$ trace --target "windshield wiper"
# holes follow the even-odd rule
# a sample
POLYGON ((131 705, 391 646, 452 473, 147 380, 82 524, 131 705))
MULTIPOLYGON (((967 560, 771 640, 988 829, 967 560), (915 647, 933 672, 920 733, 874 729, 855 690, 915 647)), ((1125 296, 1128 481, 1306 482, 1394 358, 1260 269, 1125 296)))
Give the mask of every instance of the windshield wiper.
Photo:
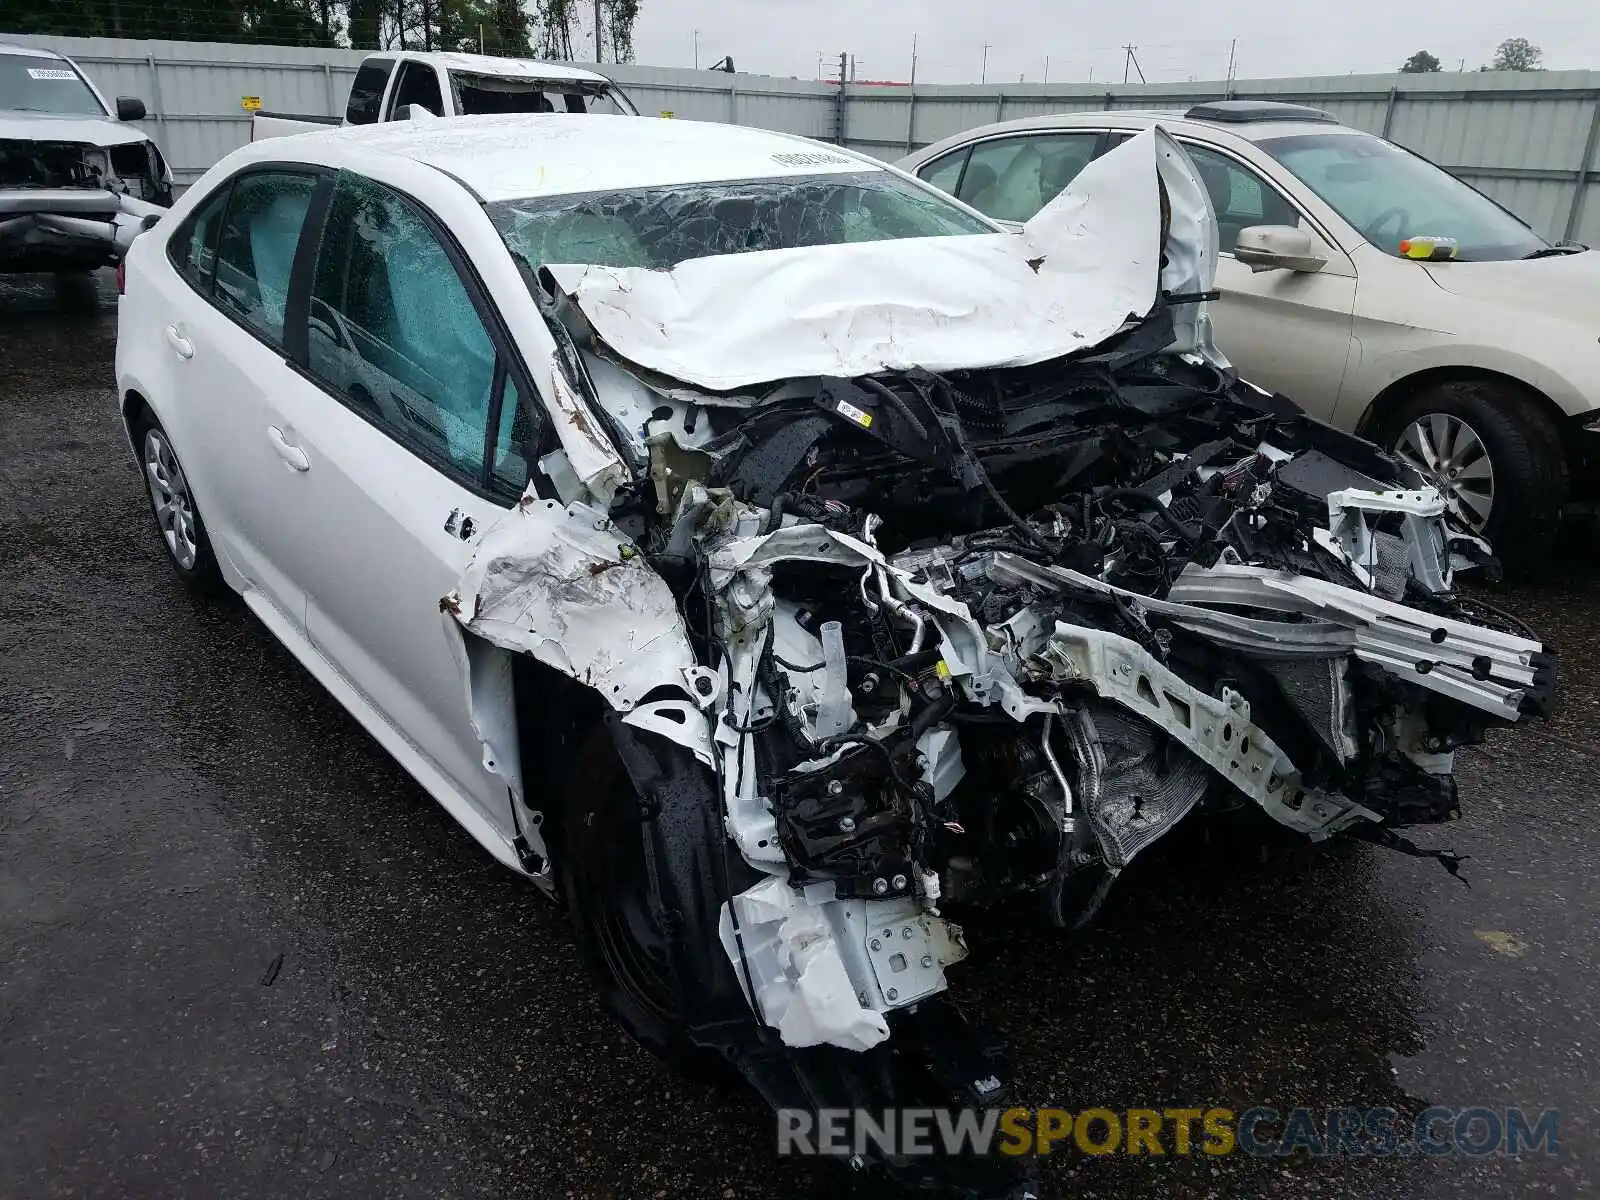
POLYGON ((1522 256, 1522 260, 1529 260, 1555 256, 1561 256, 1584 252, 1582 247, 1567 245, 1554 245, 1540 248, 1522 256))

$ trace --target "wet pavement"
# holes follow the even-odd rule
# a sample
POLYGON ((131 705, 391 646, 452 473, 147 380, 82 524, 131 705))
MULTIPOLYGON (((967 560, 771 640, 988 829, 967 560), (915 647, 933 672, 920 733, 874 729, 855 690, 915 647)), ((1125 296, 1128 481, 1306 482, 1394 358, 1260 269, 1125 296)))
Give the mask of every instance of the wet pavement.
MULTIPOLYGON (((772 1119, 756 1101, 676 1078, 619 1032, 584 981, 562 915, 478 849, 237 602, 199 603, 166 569, 116 413, 111 373, 115 299, 106 278, 92 292, 56 293, 47 280, 0 280, 0 1196, 773 1198, 888 1196, 884 1188, 774 1155, 772 1119)), ((997 923, 970 930, 974 956, 952 975, 959 1000, 1010 1040, 1025 1102, 1080 1107, 1490 1106, 1562 1109, 1557 1156, 1278 1160, 1246 1157, 1091 1158, 1060 1149, 1046 1160, 1047 1193, 1107 1196, 1579 1196, 1600 1179, 1599 804, 1599 538, 1580 533, 1556 582, 1501 598, 1563 651, 1562 710, 1551 723, 1500 735, 1462 761, 1463 823, 1418 838, 1468 854, 1469 891, 1432 864, 1356 847, 1286 849, 1237 835, 1179 832, 1129 871, 1096 930, 1075 938, 997 923)))

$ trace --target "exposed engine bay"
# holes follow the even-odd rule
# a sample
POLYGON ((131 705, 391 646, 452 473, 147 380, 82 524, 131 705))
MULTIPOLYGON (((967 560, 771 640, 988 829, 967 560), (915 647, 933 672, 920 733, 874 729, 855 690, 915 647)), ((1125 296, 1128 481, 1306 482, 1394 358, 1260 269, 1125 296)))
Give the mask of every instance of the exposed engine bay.
MULTIPOLYGON (((1347 835, 1459 868, 1449 851, 1424 850, 1399 831, 1459 816, 1454 753, 1552 704, 1556 662, 1519 619, 1455 588, 1458 571, 1497 572, 1494 555, 1403 462, 1240 380, 1209 346, 1203 269, 1194 293, 1167 287, 1138 318, 1084 352, 975 368, 891 367, 845 377, 787 376, 719 392, 641 362, 659 325, 629 313, 643 333, 626 349, 608 343, 592 310, 547 286, 540 301, 558 345, 548 391, 566 427, 515 527, 489 532, 447 610, 483 640, 533 656, 596 689, 629 729, 681 747, 707 774, 721 834, 740 860, 694 900, 662 899, 662 908, 710 919, 747 1011, 786 1048, 831 1047, 861 1068, 754 1048, 708 1016, 701 1041, 724 1051, 776 1103, 896 1104, 888 1047, 914 1046, 949 1088, 937 1103, 1000 1104, 1011 1095, 997 1057, 945 1001, 946 970, 966 956, 960 914, 999 904, 1033 904, 1064 929, 1088 924, 1127 864, 1191 814, 1247 806, 1314 840, 1347 835), (805 1082, 773 1082, 776 1061, 805 1082)), ((1173 230, 1185 198, 1172 182, 1173 230)), ((895 325, 897 354, 915 333, 895 325)))
POLYGON ((0 138, 0 268, 24 270, 86 269, 117 261, 135 238, 172 200, 170 173, 153 143, 143 139, 105 146, 74 142, 0 138))
POLYGON ((1088 922, 1119 870, 1198 806, 1253 803, 1281 824, 1318 839, 1340 832, 1412 849, 1395 830, 1457 817, 1454 750, 1549 704, 1554 664, 1520 621, 1452 591, 1457 567, 1495 568, 1487 546, 1448 520, 1438 496, 1393 459, 1206 365, 1152 352, 1171 337, 1156 319, 1088 359, 1024 369, 944 375, 909 372, 788 387, 753 413, 676 402, 647 425, 651 481, 614 499, 612 517, 681 581, 693 633, 719 678, 712 736, 724 784, 728 832, 748 862, 771 877, 731 901, 723 937, 749 975, 759 1009, 794 1043, 872 1044, 888 1034, 881 1014, 936 992, 961 945, 944 912, 1031 895, 1064 927, 1088 922), (814 907, 851 988, 816 990, 820 935, 795 909, 814 907), (908 920, 916 927, 879 961, 861 931, 908 920))
POLYGON ((154 203, 170 203, 170 190, 163 181, 164 165, 152 142, 139 141, 105 147, 79 143, 4 139, 0 141, 0 188, 83 188, 104 189, 154 203))

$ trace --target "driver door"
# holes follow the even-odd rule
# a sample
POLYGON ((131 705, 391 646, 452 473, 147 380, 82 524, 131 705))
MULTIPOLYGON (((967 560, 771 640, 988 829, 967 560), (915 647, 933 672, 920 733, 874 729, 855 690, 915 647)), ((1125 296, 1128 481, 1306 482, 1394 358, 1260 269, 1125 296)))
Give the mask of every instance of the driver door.
POLYGON ((1356 270, 1348 255, 1328 241, 1297 207, 1250 166, 1218 149, 1185 140, 1184 147, 1194 161, 1215 209, 1220 234, 1216 283, 1222 297, 1210 305, 1217 347, 1230 359, 1242 377, 1266 389, 1284 394, 1315 416, 1328 421, 1333 416, 1353 342, 1356 270), (1240 231, 1256 225, 1293 225, 1307 230, 1320 240, 1328 263, 1316 274, 1282 270, 1254 272, 1232 253, 1240 231))
POLYGON ((277 516, 295 529, 309 638, 321 655, 489 827, 511 837, 506 782, 485 768, 483 746, 471 723, 456 634, 439 601, 458 584, 482 536, 521 496, 543 426, 519 360, 506 344, 490 301, 450 237, 425 209, 383 184, 346 172, 338 176, 312 269, 303 336, 302 376, 314 386, 275 399, 300 455, 299 475, 277 516))

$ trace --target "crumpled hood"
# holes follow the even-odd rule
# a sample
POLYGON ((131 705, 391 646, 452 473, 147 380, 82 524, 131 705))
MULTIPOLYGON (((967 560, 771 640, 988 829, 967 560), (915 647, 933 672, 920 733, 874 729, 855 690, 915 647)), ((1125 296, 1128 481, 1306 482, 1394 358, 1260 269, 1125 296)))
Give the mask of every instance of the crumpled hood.
MULTIPOLYGON (((700 387, 721 391, 793 377, 855 377, 893 369, 956 370, 1028 365, 1090 348, 1151 311, 1160 290, 1180 295, 1210 290, 1216 263, 1215 217, 1192 164, 1176 143, 1156 127, 1085 167, 1072 185, 1027 223, 1020 237, 1003 233, 818 246, 689 259, 668 270, 557 263, 544 268, 616 354, 642 367, 700 387), (1164 264, 1160 234, 1162 183, 1171 199, 1172 225, 1164 264)), ((1217 361, 1202 303, 1178 308, 1176 350, 1198 349, 1217 361)))
POLYGON ((1600 252, 1591 251, 1542 259, 1495 262, 1455 262, 1423 264, 1422 268, 1443 290, 1468 299, 1483 300, 1510 308, 1525 308, 1542 313, 1585 319, 1591 324, 1600 321, 1600 252))
POLYGON ((10 110, 0 110, 0 140, 9 139, 81 143, 104 147, 149 141, 147 135, 133 126, 105 117, 66 116, 10 110))

